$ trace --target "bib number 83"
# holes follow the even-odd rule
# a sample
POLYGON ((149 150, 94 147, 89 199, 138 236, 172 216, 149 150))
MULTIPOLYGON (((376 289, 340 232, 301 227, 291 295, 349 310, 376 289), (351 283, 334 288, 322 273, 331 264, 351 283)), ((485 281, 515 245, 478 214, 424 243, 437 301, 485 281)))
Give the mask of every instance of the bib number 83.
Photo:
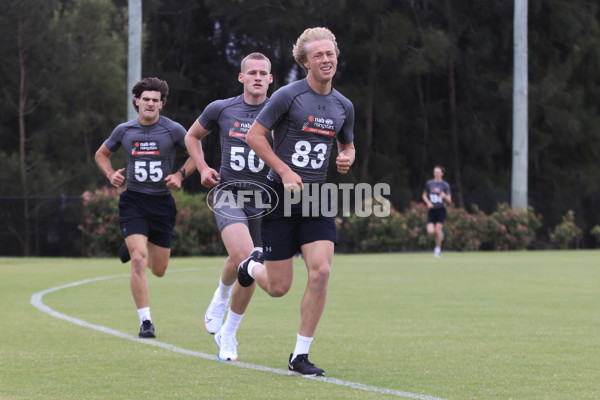
POLYGON ((298 141, 295 146, 295 152, 292 156, 292 162, 295 166, 302 167, 306 167, 310 162, 311 168, 316 169, 321 168, 325 160, 325 156, 327 149, 326 144, 322 143, 317 144, 313 149, 311 145, 308 141, 298 141), (316 158, 312 158, 308 155, 311 153, 311 149, 316 154, 316 158))
POLYGON ((143 161, 135 161, 134 167, 135 177, 138 182, 144 182, 148 180, 148 178, 153 182, 159 182, 163 177, 163 173, 161 167, 162 161, 153 161, 149 162, 143 161))

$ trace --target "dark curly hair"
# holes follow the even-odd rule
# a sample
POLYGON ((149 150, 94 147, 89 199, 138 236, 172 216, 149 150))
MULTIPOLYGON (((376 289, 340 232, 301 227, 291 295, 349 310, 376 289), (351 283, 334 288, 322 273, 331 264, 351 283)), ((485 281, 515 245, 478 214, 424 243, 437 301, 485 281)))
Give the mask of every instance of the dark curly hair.
POLYGON ((140 98, 141 94, 145 91, 159 91, 161 94, 161 100, 163 103, 163 107, 166 103, 167 97, 169 93, 169 88, 167 82, 155 77, 149 77, 141 80, 133 87, 132 92, 134 96, 132 100, 133 105, 136 111, 139 112, 139 108, 136 104, 136 99, 140 98))

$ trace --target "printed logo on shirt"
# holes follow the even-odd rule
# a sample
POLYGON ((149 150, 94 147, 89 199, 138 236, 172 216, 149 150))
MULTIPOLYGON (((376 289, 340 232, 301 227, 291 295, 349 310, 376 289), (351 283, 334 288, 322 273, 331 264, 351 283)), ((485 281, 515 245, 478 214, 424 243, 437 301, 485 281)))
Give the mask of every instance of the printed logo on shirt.
POLYGON ((209 208, 216 214, 223 217, 234 220, 249 220, 262 217, 272 212, 279 202, 278 194, 269 186, 261 182, 249 181, 234 181, 220 184, 212 188, 208 193, 206 197, 206 201, 209 208), (263 203, 263 195, 268 199, 267 203, 263 203), (245 211, 239 214, 238 210, 245 211), (247 204, 251 208, 246 208, 247 204))
POLYGON ((303 123, 302 131, 312 133, 329 136, 335 136, 335 126, 334 121, 330 118, 314 117, 313 115, 309 115, 306 122, 303 123))
POLYGON ((134 141, 132 145, 132 155, 160 155, 159 147, 157 142, 151 141, 134 141))
POLYGON ((239 121, 235 121, 232 128, 230 128, 229 132, 229 136, 237 137, 245 139, 250 128, 252 124, 247 122, 244 122, 240 123, 239 121))

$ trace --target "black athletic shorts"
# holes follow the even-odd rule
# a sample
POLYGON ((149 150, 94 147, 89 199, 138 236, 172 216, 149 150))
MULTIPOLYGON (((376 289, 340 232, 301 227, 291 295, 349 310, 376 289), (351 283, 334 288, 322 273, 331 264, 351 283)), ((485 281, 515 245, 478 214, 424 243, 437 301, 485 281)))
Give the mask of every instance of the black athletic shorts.
POLYGON ((334 216, 302 216, 302 203, 294 204, 291 208, 291 215, 286 216, 284 212, 285 207, 283 183, 267 180, 267 184, 278 196, 269 196, 266 190, 263 194, 263 204, 272 204, 278 200, 276 207, 273 211, 263 216, 261 234, 262 232, 263 252, 266 260, 275 261, 289 259, 300 251, 300 247, 305 244, 321 240, 327 240, 337 244, 338 239, 334 216))
POLYGON ((161 247, 171 248, 177 212, 175 202, 171 195, 151 195, 127 190, 121 194, 119 201, 119 221, 122 233, 125 238, 130 235, 135 234, 141 234, 147 237, 149 242, 161 247))
POLYGON ((440 208, 435 208, 429 209, 427 219, 427 223, 441 223, 443 224, 446 218, 446 210, 445 206, 440 208))

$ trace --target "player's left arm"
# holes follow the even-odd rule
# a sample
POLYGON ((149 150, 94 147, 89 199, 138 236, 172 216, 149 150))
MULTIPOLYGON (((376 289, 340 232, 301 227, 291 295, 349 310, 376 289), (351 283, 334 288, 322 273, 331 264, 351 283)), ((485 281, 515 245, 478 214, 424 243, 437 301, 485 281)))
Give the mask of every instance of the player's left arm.
POLYGON ((338 155, 336 158, 337 171, 341 174, 346 174, 349 170, 355 159, 355 150, 354 146, 353 141, 346 144, 344 144, 337 140, 338 151, 338 155))
POLYGON ((197 168, 196 164, 193 158, 189 156, 187 149, 185 138, 187 131, 183 127, 179 125, 177 131, 178 133, 176 143, 178 145, 185 151, 188 156, 183 166, 176 171, 176 172, 169 175, 165 178, 166 184, 169 189, 176 191, 180 189, 182 181, 188 176, 192 174, 197 168))
POLYGON ((451 194, 444 194, 443 197, 444 201, 448 204, 446 205, 451 205, 452 203, 452 199, 451 194))
POLYGON ((193 173, 196 169, 196 165, 194 161, 190 156, 188 158, 182 167, 176 172, 167 176, 165 179, 167 187, 174 191, 180 190, 182 182, 185 178, 193 173))
MULTIPOLYGON (((451 194, 449 189, 448 191, 448 193, 442 192, 442 196, 441 194, 442 199, 446 202, 447 205, 451 205, 452 203, 452 199, 451 194)), ((447 187, 449 188, 449 186, 447 187)))

